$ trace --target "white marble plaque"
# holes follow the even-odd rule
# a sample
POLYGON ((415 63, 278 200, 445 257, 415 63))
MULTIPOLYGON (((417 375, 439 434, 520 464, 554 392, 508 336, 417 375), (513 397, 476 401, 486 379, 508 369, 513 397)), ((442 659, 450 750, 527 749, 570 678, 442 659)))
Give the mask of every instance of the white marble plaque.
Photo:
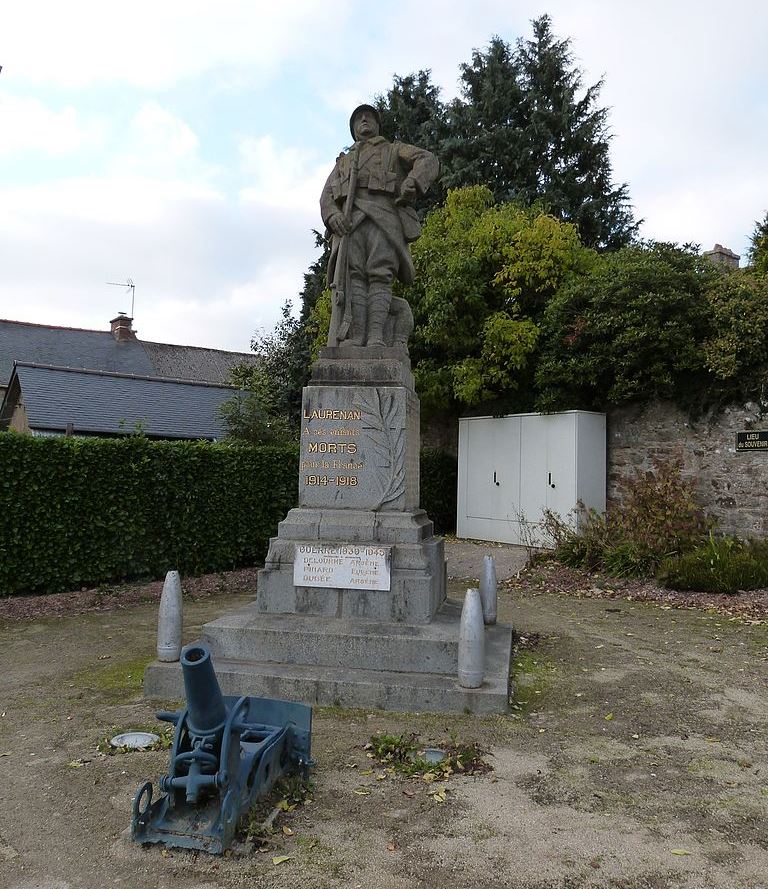
POLYGON ((317 544, 297 544, 295 549, 294 568, 294 585, 305 587, 326 587, 342 589, 363 589, 389 591, 391 583, 391 546, 356 544, 329 545, 317 544))

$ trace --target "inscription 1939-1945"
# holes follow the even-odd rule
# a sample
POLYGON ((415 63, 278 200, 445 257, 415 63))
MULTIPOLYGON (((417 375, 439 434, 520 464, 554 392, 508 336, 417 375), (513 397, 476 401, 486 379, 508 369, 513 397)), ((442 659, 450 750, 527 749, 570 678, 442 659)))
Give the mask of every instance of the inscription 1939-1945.
POLYGON ((300 586, 379 590, 389 590, 391 581, 391 546, 355 544, 326 545, 322 544, 298 544, 296 548, 294 563, 294 584, 300 586))
POLYGON ((736 433, 736 452, 755 451, 768 451, 768 430, 754 431, 741 431, 736 433))

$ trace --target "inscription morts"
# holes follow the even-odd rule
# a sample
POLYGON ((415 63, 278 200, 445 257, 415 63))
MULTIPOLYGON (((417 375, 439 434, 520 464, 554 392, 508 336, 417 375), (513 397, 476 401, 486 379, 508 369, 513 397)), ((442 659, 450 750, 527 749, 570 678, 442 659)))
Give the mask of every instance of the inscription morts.
MULTIPOLYGON (((299 474, 299 502, 301 506, 384 510, 401 509, 411 506, 409 492, 418 487, 417 467, 414 479, 414 449, 407 446, 408 426, 413 424, 412 396, 403 387, 350 387, 316 386, 305 388, 303 400, 299 474)), ((415 422, 418 430, 418 412, 416 407, 415 422)))
POLYGON ((391 586, 391 546, 371 546, 352 544, 338 546, 302 544, 296 546, 294 561, 294 586, 323 587, 345 589, 363 589, 389 591, 391 586))

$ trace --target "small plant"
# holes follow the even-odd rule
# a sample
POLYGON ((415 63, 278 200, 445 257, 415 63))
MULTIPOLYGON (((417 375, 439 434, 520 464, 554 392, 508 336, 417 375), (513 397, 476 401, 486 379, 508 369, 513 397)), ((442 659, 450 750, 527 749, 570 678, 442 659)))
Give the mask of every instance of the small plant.
POLYGON ((620 504, 612 507, 603 515, 592 511, 580 513, 577 531, 553 513, 545 513, 545 530, 554 542, 556 558, 565 564, 590 570, 601 570, 614 576, 652 576, 665 558, 690 551, 703 542, 712 524, 695 501, 693 484, 682 477, 680 460, 659 461, 651 472, 640 474, 624 485, 624 495, 620 504))
POLYGON ((394 771, 410 777, 419 777, 425 780, 445 779, 454 774, 480 774, 491 770, 492 766, 483 759, 485 753, 477 742, 459 743, 453 735, 450 742, 438 744, 444 757, 436 762, 427 757, 428 746, 420 743, 417 733, 394 735, 381 733, 373 735, 364 748, 369 757, 390 768, 394 771))
POLYGON ((262 848, 267 848, 272 837, 276 834, 292 835, 290 829, 283 827, 279 832, 276 823, 278 818, 297 809, 298 807, 312 805, 314 794, 314 784, 300 775, 292 774, 284 777, 276 783, 267 797, 257 801, 240 823, 240 834, 247 840, 262 848))
POLYGON ((741 590, 761 589, 768 587, 768 541, 744 542, 732 537, 717 538, 710 533, 709 541, 690 552, 667 559, 660 566, 658 577, 662 584, 669 589, 728 594, 733 594, 741 590))

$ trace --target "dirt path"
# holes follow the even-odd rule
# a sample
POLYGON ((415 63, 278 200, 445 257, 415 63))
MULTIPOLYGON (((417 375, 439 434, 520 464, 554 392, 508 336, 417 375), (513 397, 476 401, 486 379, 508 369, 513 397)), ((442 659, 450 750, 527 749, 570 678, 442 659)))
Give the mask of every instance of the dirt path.
MULTIPOLYGON (((98 889, 120 885, 136 889, 213 889, 277 887, 452 887, 683 889, 764 889, 768 883, 768 749, 768 626, 750 626, 698 610, 672 611, 650 604, 507 591, 502 594, 500 619, 513 620, 522 638, 514 659, 518 683, 516 708, 508 716, 485 719, 318 710, 313 729, 315 802, 286 817, 293 836, 279 834, 269 852, 222 857, 138 847, 122 840, 136 785, 166 771, 167 751, 103 757, 96 752, 97 741, 119 729, 154 726, 153 708, 141 699, 140 674, 153 652, 156 604, 140 604, 119 610, 11 624, 0 630, 0 812, 0 888, 14 889, 98 889), (428 785, 391 776, 377 781, 362 747, 374 731, 419 731, 425 739, 478 740, 490 750, 494 771, 484 777, 451 779, 444 804, 430 798, 428 785), (291 855, 287 862, 273 866, 272 855, 291 855)), ((186 638, 195 638, 195 625, 243 602, 245 597, 229 594, 188 605, 186 638)))

